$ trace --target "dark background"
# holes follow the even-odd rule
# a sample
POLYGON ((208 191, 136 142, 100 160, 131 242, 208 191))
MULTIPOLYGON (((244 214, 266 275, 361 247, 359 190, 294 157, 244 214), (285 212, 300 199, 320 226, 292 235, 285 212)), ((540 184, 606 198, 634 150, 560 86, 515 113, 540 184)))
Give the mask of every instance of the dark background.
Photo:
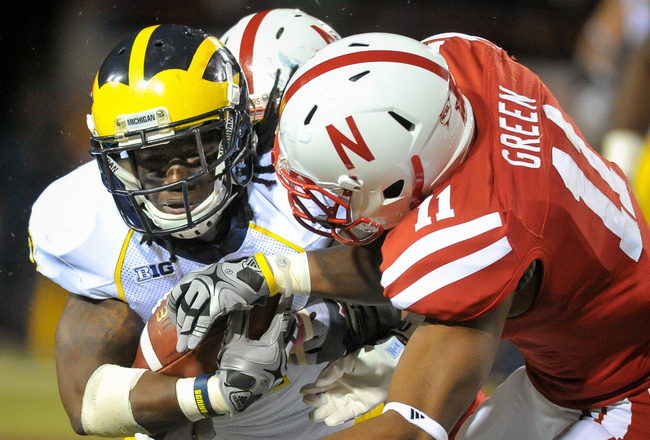
MULTIPOLYGON (((260 10, 277 7, 296 7, 330 24, 343 36, 355 33, 378 31, 400 33, 420 40, 439 32, 455 31, 476 35, 489 39, 519 59, 546 60, 553 66, 570 66, 577 35, 597 2, 589 0, 506 0, 494 1, 480 0, 310 1, 140 1, 54 1, 42 3, 17 3, 3 9, 0 42, 2 65, 2 96, 0 126, 0 146, 2 153, 0 177, 0 250, 0 340, 24 340, 38 276, 29 258, 27 225, 31 204, 48 183, 89 159, 87 152, 89 133, 84 122, 91 105, 89 93, 95 73, 105 56, 122 38, 143 27, 160 23, 180 23, 202 28, 218 36, 243 16, 260 10)), ((559 68, 549 70, 549 79, 567 72, 559 68)))

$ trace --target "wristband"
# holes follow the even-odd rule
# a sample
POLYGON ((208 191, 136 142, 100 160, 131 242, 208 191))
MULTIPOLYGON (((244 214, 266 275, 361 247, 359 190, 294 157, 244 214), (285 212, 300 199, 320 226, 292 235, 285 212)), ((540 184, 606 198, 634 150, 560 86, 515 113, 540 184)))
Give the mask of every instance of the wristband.
POLYGON ((208 378, 211 376, 204 374, 196 377, 194 381, 194 397, 196 405, 198 409, 204 417, 212 417, 218 415, 212 406, 209 395, 208 390, 208 378))
POLYGON ((389 402, 384 405, 382 414, 390 410, 397 412, 399 414, 410 423, 418 427, 437 440, 448 440, 448 436, 446 430, 437 422, 429 417, 421 411, 409 405, 398 402, 389 402))
POLYGON ((227 413, 229 410, 220 393, 216 376, 204 374, 200 375, 195 378, 185 378, 179 379, 176 383, 176 391, 178 404, 181 410, 188 420, 195 422, 203 418, 214 417, 227 413), (213 381, 217 381, 216 387, 211 386, 213 381), (210 392, 210 388, 214 388, 214 393, 210 392))
POLYGON ((311 288, 309 268, 307 255, 304 251, 303 252, 286 255, 278 253, 267 258, 268 265, 270 267, 278 287, 279 291, 288 295, 296 294, 309 295, 311 292, 311 288))
POLYGON ((278 285, 274 273, 267 260, 265 256, 260 252, 256 254, 255 253, 254 257, 268 285, 270 294, 269 296, 273 296, 278 293, 278 285))
POLYGON ((409 312, 401 321, 397 327, 389 331, 397 337, 401 342, 406 345, 406 344, 420 324, 424 322, 425 317, 422 315, 420 315, 409 312))
MULTIPOLYGON (((295 365, 308 365, 307 355, 305 349, 304 343, 314 338, 314 331, 312 321, 307 310, 303 308, 294 313, 298 323, 298 330, 294 344, 290 351, 289 362, 295 365)), ((305 295, 304 298, 308 298, 305 295)))
POLYGON ((176 393, 179 406, 186 418, 192 422, 195 422, 204 418, 203 414, 199 411, 194 398, 194 384, 195 378, 183 378, 176 381, 176 393))

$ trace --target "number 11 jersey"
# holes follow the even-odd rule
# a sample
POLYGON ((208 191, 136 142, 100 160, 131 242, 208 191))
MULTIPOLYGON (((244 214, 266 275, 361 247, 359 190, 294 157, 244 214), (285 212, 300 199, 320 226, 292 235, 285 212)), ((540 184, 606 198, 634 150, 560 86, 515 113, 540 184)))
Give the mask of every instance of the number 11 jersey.
POLYGON ((511 340, 525 358, 528 376, 538 391, 552 402, 565 407, 590 408, 603 406, 650 387, 650 238, 648 226, 622 172, 587 145, 581 134, 540 79, 493 44, 481 39, 457 34, 434 36, 426 42, 444 56, 461 92, 470 102, 476 118, 477 134, 464 162, 452 176, 435 187, 430 197, 389 233, 383 246, 382 285, 395 306, 446 321, 468 321, 498 307, 515 289, 522 275, 534 260, 543 266, 543 281, 535 301, 527 312, 506 322, 502 338, 511 340))

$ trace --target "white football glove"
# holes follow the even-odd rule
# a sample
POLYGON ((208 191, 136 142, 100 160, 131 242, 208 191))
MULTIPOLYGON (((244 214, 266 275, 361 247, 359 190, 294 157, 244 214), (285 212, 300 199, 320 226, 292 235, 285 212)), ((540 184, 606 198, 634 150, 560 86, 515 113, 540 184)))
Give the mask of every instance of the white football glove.
POLYGON ((330 363, 320 374, 314 383, 305 386, 300 390, 304 403, 314 409, 309 416, 311 420, 316 422, 323 421, 330 426, 335 426, 365 414, 386 400, 390 381, 407 342, 413 333, 424 320, 424 316, 408 313, 397 327, 390 331, 391 336, 373 346, 369 345, 330 363))
POLYGON ((374 346, 366 346, 331 363, 324 369, 314 383, 304 386, 300 391, 303 396, 303 402, 314 410, 308 415, 312 421, 318 422, 323 421, 329 426, 335 426, 355 418, 371 410, 386 400, 388 388, 394 370, 405 346, 396 336, 392 336, 384 342, 374 346))
POLYGON ((168 309, 171 321, 176 324, 178 337, 176 351, 181 352, 196 348, 216 319, 232 311, 239 310, 249 310, 256 305, 262 305, 266 302, 266 298, 278 292, 276 290, 272 292, 260 266, 267 264, 263 255, 258 253, 259 261, 254 257, 249 257, 234 261, 213 264, 192 272, 187 275, 170 291, 168 301, 168 309))

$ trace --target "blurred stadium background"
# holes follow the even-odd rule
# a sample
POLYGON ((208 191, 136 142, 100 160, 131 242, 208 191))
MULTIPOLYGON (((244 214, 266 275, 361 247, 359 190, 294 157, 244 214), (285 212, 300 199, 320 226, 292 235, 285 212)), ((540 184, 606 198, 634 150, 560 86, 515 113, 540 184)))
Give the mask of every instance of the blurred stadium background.
MULTIPOLYGON (((243 16, 261 10, 278 7, 298 8, 329 23, 343 36, 363 32, 382 31, 399 33, 420 39, 442 32, 462 32, 490 39, 538 73, 581 127, 592 144, 597 147, 607 124, 608 111, 617 72, 602 71, 583 59, 585 25, 604 4, 623 9, 631 0, 391 0, 323 0, 285 1, 261 0, 113 1, 69 0, 41 3, 38 7, 21 4, 4 8, 0 36, 3 65, 2 111, 0 136, 3 155, 0 176, 0 193, 3 206, 0 218, 0 440, 28 439, 63 440, 78 438, 71 430, 58 397, 53 357, 53 333, 67 293, 37 274, 29 259, 27 225, 31 204, 48 183, 88 160, 88 133, 84 119, 91 105, 89 94, 94 75, 104 57, 115 44, 130 33, 148 25, 160 23, 181 23, 199 27, 219 35, 243 16)), ((505 343, 494 367, 491 387, 522 362, 516 352, 505 343)), ((625 56, 626 42, 620 36, 611 49, 616 60, 625 56)), ((595 30, 597 37, 610 37, 604 28, 595 30)), ((639 0, 647 8, 649 0, 639 0)))

